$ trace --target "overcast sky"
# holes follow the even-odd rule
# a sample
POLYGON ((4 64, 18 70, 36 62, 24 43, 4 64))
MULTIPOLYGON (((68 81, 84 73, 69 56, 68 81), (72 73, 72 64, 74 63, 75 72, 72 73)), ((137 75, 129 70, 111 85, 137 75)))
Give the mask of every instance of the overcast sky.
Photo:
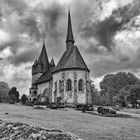
POLYGON ((140 0, 0 0, 0 80, 8 83, 10 87, 15 86, 17 87, 21 94, 28 93, 28 90, 31 84, 31 67, 35 59, 37 59, 41 50, 43 37, 46 37, 46 47, 49 59, 50 61, 53 56, 56 63, 57 63, 65 50, 65 44, 67 24, 67 14, 68 8, 70 8, 72 21, 73 30, 75 41, 75 45, 77 45, 87 65, 91 71, 90 74, 92 79, 97 86, 103 76, 109 73, 115 73, 119 71, 129 71, 135 74, 140 78, 140 7, 140 0))

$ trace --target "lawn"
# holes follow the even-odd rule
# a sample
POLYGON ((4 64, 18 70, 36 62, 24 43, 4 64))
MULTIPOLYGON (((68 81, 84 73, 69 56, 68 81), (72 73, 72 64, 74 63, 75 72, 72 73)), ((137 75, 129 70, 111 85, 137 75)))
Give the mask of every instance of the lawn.
MULTIPOLYGON (((139 111, 140 113, 140 110, 137 110, 137 114, 137 116, 124 118, 110 117, 105 117, 91 114, 87 113, 83 113, 80 111, 76 111, 72 109, 54 110, 48 109, 42 110, 34 109, 31 107, 23 106, 19 104, 14 104, 16 105, 10 104, 0 104, 0 119, 26 123, 35 126, 40 126, 46 128, 53 128, 62 130, 62 131, 71 133, 79 137, 84 140, 140 140, 140 117, 138 114, 139 111)), ((135 112, 132 113, 135 114, 135 112)))

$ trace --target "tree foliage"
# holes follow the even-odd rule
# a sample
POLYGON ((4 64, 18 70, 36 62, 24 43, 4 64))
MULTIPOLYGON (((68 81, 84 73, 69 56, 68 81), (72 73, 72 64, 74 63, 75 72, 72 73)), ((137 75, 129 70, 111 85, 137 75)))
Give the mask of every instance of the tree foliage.
POLYGON ((19 93, 16 88, 17 87, 12 87, 9 92, 8 95, 9 93, 10 100, 14 102, 18 102, 19 100, 19 93))
POLYGON ((120 93, 124 100, 129 101, 129 103, 131 103, 134 109, 137 105, 139 99, 140 101, 140 84, 136 84, 134 85, 130 85, 125 87, 120 90, 120 93))
MULTIPOLYGON (((139 83, 139 79, 134 75, 132 73, 121 72, 114 74, 110 74, 106 75, 100 83, 101 93, 101 95, 108 96, 108 97, 110 100, 111 105, 113 102, 113 98, 116 96, 118 96, 119 100, 120 100, 124 101, 125 94, 128 94, 128 91, 124 89, 126 89, 132 86, 133 85, 137 85, 135 84, 139 83), (123 94, 124 96, 122 96, 123 94)), ((117 97, 116 98, 117 100, 117 97)))
POLYGON ((9 98, 8 93, 10 89, 9 88, 8 84, 6 82, 0 81, 0 102, 8 102, 9 98))
POLYGON ((27 100, 28 100, 27 95, 23 94, 21 97, 21 100, 22 104, 25 104, 27 100))

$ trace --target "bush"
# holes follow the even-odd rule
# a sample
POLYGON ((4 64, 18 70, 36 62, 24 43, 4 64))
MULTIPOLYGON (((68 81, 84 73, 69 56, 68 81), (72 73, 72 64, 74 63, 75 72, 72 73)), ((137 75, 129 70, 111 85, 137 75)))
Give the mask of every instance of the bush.
POLYGON ((34 101, 34 105, 40 105, 40 101, 39 103, 36 99, 36 101, 34 101))
POLYGON ((28 95, 23 94, 21 97, 21 103, 24 105, 28 99, 27 96, 28 95))
POLYGON ((97 112, 100 114, 116 114, 116 111, 112 109, 105 108, 100 106, 100 107, 97 108, 97 112))
POLYGON ((27 100, 25 103, 26 106, 33 106, 32 102, 27 100))

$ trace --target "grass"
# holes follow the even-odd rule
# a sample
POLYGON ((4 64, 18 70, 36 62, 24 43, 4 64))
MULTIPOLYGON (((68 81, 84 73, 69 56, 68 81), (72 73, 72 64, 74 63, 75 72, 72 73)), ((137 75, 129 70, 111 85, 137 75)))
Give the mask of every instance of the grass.
MULTIPOLYGON (((79 137, 84 140, 140 140, 140 116, 138 113, 137 115, 138 119, 132 116, 130 117, 106 117, 97 115, 95 111, 93 114, 89 113, 82 113, 81 111, 77 111, 73 109, 52 110, 47 108, 47 109, 42 110, 38 109, 33 109, 33 107, 21 106, 23 105, 17 104, 13 105, 9 104, 0 104, 0 119, 4 120, 13 121, 29 124, 34 126, 38 126, 43 127, 49 129, 53 128, 54 129, 62 130, 62 131, 71 133, 79 137)), ((136 111, 140 112, 140 109, 136 111)), ((130 114, 125 114, 128 115, 130 114)))

